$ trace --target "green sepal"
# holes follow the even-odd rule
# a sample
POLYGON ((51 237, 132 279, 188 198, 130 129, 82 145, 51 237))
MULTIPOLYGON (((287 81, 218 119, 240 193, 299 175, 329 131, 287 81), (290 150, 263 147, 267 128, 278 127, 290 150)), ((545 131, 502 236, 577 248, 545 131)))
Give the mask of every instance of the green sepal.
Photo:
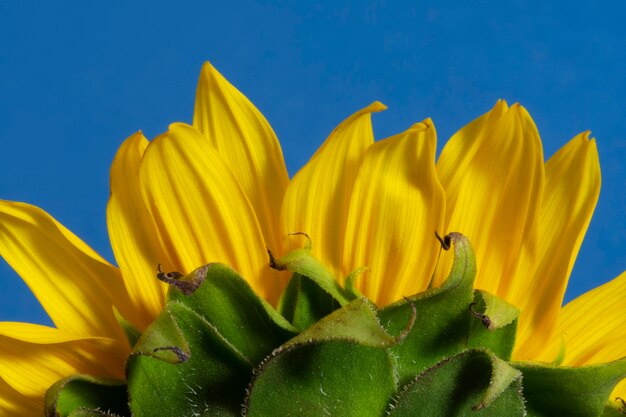
POLYGON ((476 290, 476 299, 480 300, 480 301, 484 307, 483 312, 489 319, 488 330, 495 330, 503 328, 511 324, 517 320, 520 313, 518 308, 502 299, 484 290, 476 290))
POLYGON ((193 282, 198 286, 192 293, 188 295, 176 286, 171 287, 168 296, 169 301, 179 301, 201 316, 215 327, 220 334, 247 357, 254 364, 258 363, 275 348, 299 332, 298 329, 293 326, 268 303, 254 292, 247 282, 228 266, 216 262, 197 269, 188 275, 177 280, 193 282))
POLYGON ((173 314, 173 310, 172 305, 167 305, 155 320, 143 333, 133 348, 133 355, 141 355, 150 356, 165 362, 174 363, 184 362, 188 359, 191 353, 188 343, 173 314))
POLYGON ((548 417, 557 416, 580 417, 600 417, 605 410, 609 396, 615 387, 626 375, 626 358, 612 362, 579 367, 568 367, 522 362, 511 364, 523 372, 524 391, 529 417, 548 417))
POLYGON ((278 305, 278 311, 283 316, 294 326, 302 331, 340 307, 340 303, 314 281, 297 273, 294 273, 280 298, 278 305))
POLYGON ((387 415, 391 417, 447 417, 464 416, 521 417, 526 415, 522 396, 521 373, 487 350, 469 350, 443 360, 414 378, 390 404, 387 415))
POLYGON ((152 355, 135 354, 130 357, 127 364, 127 378, 129 389, 130 407, 134 417, 165 417, 179 415, 193 415, 192 412, 199 412, 203 415, 228 416, 237 416, 244 393, 251 374, 251 366, 242 353, 233 346, 209 323, 182 303, 174 302, 167 305, 167 311, 171 314, 189 347, 191 354, 184 362, 174 363, 162 360, 152 355))
POLYGON ((344 286, 345 290, 351 295, 351 297, 358 298, 362 298, 365 296, 356 288, 355 284, 356 280, 363 274, 368 271, 369 271, 369 267, 360 267, 349 273, 344 282, 344 286))
POLYGON ((103 412, 107 415, 129 416, 127 389, 126 384, 122 381, 105 378, 99 378, 87 375, 76 374, 58 381, 47 390, 45 398, 45 417, 66 417, 84 415, 89 412, 103 412))
POLYGON ((467 343, 468 347, 477 348, 487 348, 504 360, 509 360, 513 350, 517 328, 517 319, 519 315, 519 310, 514 306, 501 299, 494 295, 482 290, 474 290, 474 304, 470 310, 475 319, 471 321, 470 334, 467 343))
POLYGON ((390 334, 399 334, 416 309, 416 322, 404 340, 392 347, 391 352, 397 357, 399 381, 404 385, 416 375, 447 357, 454 355, 466 349, 467 341, 472 317, 469 307, 473 300, 473 292, 472 287, 476 271, 475 257, 469 241, 457 232, 446 236, 454 245, 455 257, 451 272, 441 287, 418 294, 390 305, 379 311, 380 322, 390 334))
POLYGON ((626 403, 619 403, 610 401, 605 407, 600 417, 624 417, 626 414, 626 403))
POLYGON ((243 411, 245 416, 312 416, 379 417, 383 415, 389 399, 395 391, 396 385, 393 360, 386 348, 398 342, 409 330, 395 336, 388 335, 378 322, 373 304, 365 299, 357 299, 326 317, 280 347, 254 371, 255 376, 249 388, 243 411))
POLYGON ((270 416, 299 417, 337 416, 348 417, 379 417, 383 416, 389 399, 396 390, 392 360, 384 349, 368 347, 344 340, 332 340, 330 341, 298 345, 282 350, 256 370, 256 376, 249 390, 249 395, 244 403, 243 415, 249 417, 266 417, 270 416))
POLYGON ((404 339, 411 329, 415 320, 415 312, 405 321, 405 328, 395 336, 388 334, 379 322, 374 305, 364 297, 353 301, 347 305, 327 316, 287 342, 279 349, 288 349, 296 345, 329 341, 334 340, 343 340, 370 347, 383 348, 391 347, 404 339))
POLYGON ((308 278, 313 281, 322 289, 335 299, 342 306, 357 298, 353 293, 342 288, 330 272, 311 252, 308 248, 300 248, 292 251, 284 256, 277 259, 270 255, 270 262, 272 267, 278 270, 287 270, 299 274, 308 278))
POLYGON ((134 325, 124 318, 117 308, 113 305, 113 311, 114 315, 120 326, 124 332, 130 345, 130 346, 134 346, 137 342, 142 333, 134 326, 134 325))
POLYGON ((70 417, 123 417, 121 415, 100 410, 92 409, 86 409, 82 408, 74 411, 67 416, 70 417))
POLYGON ((265 357, 295 334, 295 329, 270 306, 256 295, 249 286, 235 271, 221 264, 209 264, 184 277, 171 273, 164 279, 172 284, 166 306, 155 322, 144 332, 127 363, 127 377, 130 399, 130 407, 134 417, 167 417, 175 415, 239 416, 246 388, 252 376, 252 369, 265 357))

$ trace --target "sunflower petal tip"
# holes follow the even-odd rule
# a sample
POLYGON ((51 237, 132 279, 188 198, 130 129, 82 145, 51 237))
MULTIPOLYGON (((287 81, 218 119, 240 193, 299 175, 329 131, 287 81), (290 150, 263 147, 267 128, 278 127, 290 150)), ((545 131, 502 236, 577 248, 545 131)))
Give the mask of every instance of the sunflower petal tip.
POLYGON ((426 131, 430 129, 434 128, 434 124, 431 118, 427 118, 422 121, 414 124, 407 130, 411 131, 415 131, 419 132, 426 131))
POLYGON ((499 114, 503 113, 508 110, 509 107, 505 99, 498 99, 492 109, 491 112, 499 113, 499 114))
POLYGON ((209 72, 215 71, 215 67, 212 65, 210 61, 205 61, 202 66, 201 71, 202 74, 207 73, 211 73, 209 72))
POLYGON ((379 101, 373 101, 367 108, 368 110, 372 112, 378 112, 386 110, 388 108, 386 105, 379 101))
POLYGON ((186 123, 182 122, 174 122, 168 125, 168 132, 171 132, 179 130, 193 128, 192 126, 186 123))
POLYGON ((514 113, 514 114, 521 115, 528 114, 528 113, 525 107, 520 104, 519 102, 515 102, 515 103, 511 105, 508 109, 508 111, 510 111, 514 113))
POLYGON ((136 132, 129 136, 131 137, 127 138, 132 140, 130 141, 133 141, 145 139, 145 136, 142 130, 137 130, 136 132))
POLYGON ((200 72, 198 88, 201 88, 201 85, 205 85, 202 88, 214 88, 209 86, 219 85, 219 83, 225 81, 222 75, 211 62, 205 61, 200 72))

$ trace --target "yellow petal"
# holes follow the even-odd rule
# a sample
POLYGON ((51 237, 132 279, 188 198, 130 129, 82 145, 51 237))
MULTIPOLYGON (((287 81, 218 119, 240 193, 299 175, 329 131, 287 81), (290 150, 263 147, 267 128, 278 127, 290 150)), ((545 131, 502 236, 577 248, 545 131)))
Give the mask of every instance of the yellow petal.
MULTIPOLYGON (((624 305, 626 305, 626 271, 611 281, 580 296, 566 305, 560 312, 556 329, 551 345, 556 344, 558 338, 563 338, 565 345, 564 365, 579 366, 612 361, 626 356, 626 317, 624 313, 624 305)), ((549 351, 551 346, 547 346, 549 351)))
POLYGON ((114 304, 124 316, 132 316, 132 309, 119 271, 102 258, 77 237, 41 209, 23 203, 0 201, 0 253, 31 289, 56 326, 61 329, 83 336, 104 336, 125 340, 125 337, 114 316, 113 309, 114 304))
POLYGON ((433 233, 442 228, 445 209, 445 196, 436 174, 434 163, 436 147, 436 133, 430 119, 413 126, 405 132, 381 141, 368 148, 357 177, 350 203, 349 215, 347 220, 344 259, 346 271, 366 265, 371 270, 357 280, 357 286, 366 295, 379 305, 385 305, 402 297, 411 295, 426 288, 433 272, 440 247, 433 233))
POLYGON ((34 417, 41 417, 44 407, 44 396, 32 397, 28 397, 21 394, 14 389, 9 385, 0 376, 0 415, 5 416, 34 417))
POLYGON ((518 275, 528 278, 516 280, 511 287, 514 292, 522 295, 520 306, 522 313, 520 318, 515 358, 530 360, 537 356, 545 347, 543 340, 550 337, 556 323, 569 277, 584 236, 592 216, 600 191, 600 167, 595 140, 589 140, 589 131, 577 136, 555 154, 546 164, 546 181, 542 207, 540 211, 536 260, 523 257, 518 275))
MULTIPOLYGON (((522 251, 534 252, 537 216, 540 205, 544 178, 544 169, 541 143, 534 123, 524 108, 516 104, 509 109, 503 101, 499 101, 491 111, 457 132, 444 147, 436 167, 447 196, 446 232, 461 232, 468 237, 475 249, 478 269, 475 286, 493 293, 518 306, 518 296, 509 289, 515 279, 525 279, 515 276, 519 256, 522 251)), ((448 273, 449 267, 438 267, 436 284, 440 284, 448 273)), ((450 263, 451 256, 447 255, 441 258, 450 263)))
POLYGON ((189 125, 173 124, 169 131, 153 140, 147 148, 142 161, 140 176, 144 199, 155 221, 161 244, 170 257, 172 264, 164 265, 164 269, 187 273, 202 265, 212 262, 221 262, 231 266, 250 282, 260 295, 272 300, 277 298, 282 285, 276 273, 270 269, 264 239, 253 209, 241 188, 221 157, 198 131, 189 125))
POLYGON ((313 253, 337 276, 342 276, 343 239, 339 237, 344 236, 350 198, 358 170, 366 150, 374 141, 370 113, 386 109, 381 103, 376 102, 357 112, 340 124, 331 134, 309 162, 295 175, 286 192, 283 204, 281 219, 285 233, 304 232, 311 237, 313 253))
MULTIPOLYGON (((613 400, 618 397, 624 399, 626 399, 626 378, 619 383, 617 385, 608 399, 613 400)), ((620 407, 622 404, 620 401, 618 404, 620 407)))
POLYGON ((280 234, 279 219, 283 195, 288 184, 289 180, 280 145, 269 123, 254 105, 222 76, 208 61, 202 68, 197 89, 193 125, 205 135, 211 145, 215 148, 238 181, 253 207, 266 240, 269 246, 279 251, 282 238, 280 234))
POLYGON ((140 132, 128 138, 119 149, 111 168, 111 193, 107 208, 107 223, 112 247, 131 300, 137 311, 136 320, 129 319, 141 330, 151 323, 163 307, 166 285, 156 278, 157 265, 163 262, 164 256, 159 249, 159 244, 154 224, 140 194, 139 173, 140 162, 148 142, 140 132))
POLYGON ((63 377, 78 373, 87 374, 95 376, 124 379, 124 366, 126 358, 130 352, 129 347, 114 339, 97 337, 83 338, 57 329, 26 323, 6 323, 0 323, 0 377, 16 391, 23 395, 31 397, 43 397, 47 388, 63 377))

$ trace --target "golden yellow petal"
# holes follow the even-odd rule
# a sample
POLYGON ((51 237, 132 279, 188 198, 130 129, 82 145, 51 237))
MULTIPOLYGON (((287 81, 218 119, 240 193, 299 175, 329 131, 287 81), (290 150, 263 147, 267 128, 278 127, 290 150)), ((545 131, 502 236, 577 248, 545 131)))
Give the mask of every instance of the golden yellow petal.
MULTIPOLYGON (((457 132, 444 147, 437 165, 437 171, 446 192, 447 204, 445 227, 447 232, 460 232, 468 237, 475 249, 478 269, 475 286, 493 293, 518 306, 518 296, 510 288, 515 279, 525 279, 515 275, 520 253, 527 250, 534 252, 538 208, 540 207, 544 178, 544 167, 541 143, 535 125, 526 110, 517 104, 508 109, 505 102, 499 101, 491 111, 457 132)), ((438 267, 435 284, 439 285, 447 275, 451 256, 445 254, 441 267, 438 267)))
MULTIPOLYGON (((609 398, 609 400, 615 400, 615 398, 620 397, 618 398, 626 399, 626 378, 619 383, 617 384, 609 398)), ((618 404, 620 407, 622 404, 620 401, 618 404)))
POLYGON ((296 174, 287 189, 283 203, 281 219, 285 233, 304 232, 311 237, 313 253, 337 276, 342 276, 343 239, 352 189, 365 151, 374 141, 371 123, 371 113, 383 110, 387 108, 378 101, 355 113, 338 126, 331 134, 309 162, 296 174))
POLYGON ((261 295, 271 300, 276 299, 282 286, 278 273, 270 269, 265 242, 253 209, 245 194, 221 157, 195 128, 182 124, 170 125, 170 130, 152 141, 145 152, 140 169, 142 194, 155 222, 161 244, 171 259, 164 266, 165 270, 187 273, 202 265, 212 262, 221 262, 229 265, 241 274, 261 295))
POLYGON ((87 374, 100 377, 123 379, 125 361, 130 351, 129 347, 114 339, 97 337, 83 338, 57 329, 26 323, 6 323, 0 323, 0 377, 16 391, 23 395, 31 397, 43 397, 47 388, 63 377, 78 373, 87 374))
POLYGON ((215 148, 238 182, 254 208, 266 241, 270 247, 280 250, 281 239, 279 219, 283 195, 288 184, 289 180, 280 145, 270 125, 258 109, 240 92, 223 77, 208 61, 202 68, 197 89, 193 125, 205 135, 211 145, 215 148))
MULTIPOLYGON (((562 337, 565 344, 565 350, 564 365, 579 366, 612 361, 626 356, 626 317, 624 313, 624 305, 626 305, 626 271, 611 281, 580 296, 566 305, 560 312, 556 329, 551 345, 555 344, 557 339, 562 337)), ((551 346, 547 346, 548 352, 551 346)))
POLYGON ((25 396, 18 392, 9 385, 0 377, 0 415, 5 416, 34 417, 41 417, 44 407, 44 396, 32 397, 25 396))
POLYGON ((344 270, 351 270, 365 265, 371 270, 357 279, 357 288, 379 305, 385 305, 402 297, 411 295, 426 288, 433 272, 440 247, 434 235, 435 230, 441 230, 445 211, 445 196, 436 174, 434 163, 436 148, 436 132, 429 119, 413 126, 405 132, 376 143, 368 148, 359 171, 351 198, 346 230, 346 239, 344 251, 344 270))
POLYGON ((140 162, 148 142, 140 131, 130 137, 121 145, 111 167, 111 193, 107 208, 107 222, 112 248, 131 300, 137 311, 135 321, 128 317, 138 328, 143 329, 152 322, 163 306, 167 286, 156 278, 157 265, 163 262, 164 256, 159 249, 159 244, 154 224, 140 193, 139 174, 140 162))
POLYGON ((103 259, 82 241, 44 211, 36 207, 19 202, 0 201, 0 254, 22 278, 30 288, 57 327, 81 336, 104 336, 122 340, 126 339, 114 316, 113 308, 114 304, 124 316, 133 317, 133 311, 119 271, 103 259))
POLYGON ((592 216, 600 191, 600 167, 595 140, 589 140, 589 131, 575 137, 555 154, 546 164, 546 179, 544 195, 539 220, 537 253, 534 259, 529 256, 523 256, 518 274, 528 278, 515 280, 510 290, 519 295, 521 313, 515 355, 517 359, 533 360, 545 347, 544 340, 550 336, 556 324, 568 280, 582 241, 592 216))

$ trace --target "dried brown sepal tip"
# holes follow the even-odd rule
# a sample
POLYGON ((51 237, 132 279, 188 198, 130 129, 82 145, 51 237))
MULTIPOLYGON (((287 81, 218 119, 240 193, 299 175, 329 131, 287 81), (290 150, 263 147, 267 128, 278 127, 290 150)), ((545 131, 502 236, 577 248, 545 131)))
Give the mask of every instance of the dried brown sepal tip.
POLYGON ((282 271, 286 269, 285 265, 280 264, 276 262, 276 259, 272 252, 269 248, 266 248, 269 258, 269 266, 273 269, 277 270, 282 271))
POLYGON ((481 403, 475 405, 471 407, 472 411, 479 411, 485 408, 486 407, 484 403, 481 402, 481 403))
POLYGON ((437 239, 440 243, 442 248, 443 249, 447 251, 451 248, 452 238, 451 234, 446 234, 443 238, 439 235, 437 231, 435 231, 435 235, 437 239))
POLYGON ((175 354, 177 358, 179 363, 181 363, 185 362, 189 359, 190 355, 191 354, 184 351, 184 350, 179 347, 175 346, 163 346, 165 347, 158 348, 153 351, 155 353, 159 351, 166 351, 171 352, 175 354))
POLYGON ((164 273, 160 264, 157 265, 157 278, 162 281, 178 289, 187 296, 193 294, 202 283, 206 275, 209 265, 204 266, 197 269, 185 276, 181 273, 176 271, 164 273))
POLYGON ((472 315, 480 320, 485 327, 485 328, 489 329, 492 323, 490 318, 487 315, 474 310, 474 305, 475 307, 476 303, 472 303, 469 305, 469 309, 472 315))
MULTIPOLYGON (((280 271, 287 270, 287 266, 277 261, 277 260, 270 249, 266 247, 267 252, 269 257, 269 266, 273 269, 280 271)), ((310 251, 312 247, 312 241, 309 235, 305 232, 293 232, 288 234, 288 236, 302 236, 307 240, 303 249, 310 251)))

